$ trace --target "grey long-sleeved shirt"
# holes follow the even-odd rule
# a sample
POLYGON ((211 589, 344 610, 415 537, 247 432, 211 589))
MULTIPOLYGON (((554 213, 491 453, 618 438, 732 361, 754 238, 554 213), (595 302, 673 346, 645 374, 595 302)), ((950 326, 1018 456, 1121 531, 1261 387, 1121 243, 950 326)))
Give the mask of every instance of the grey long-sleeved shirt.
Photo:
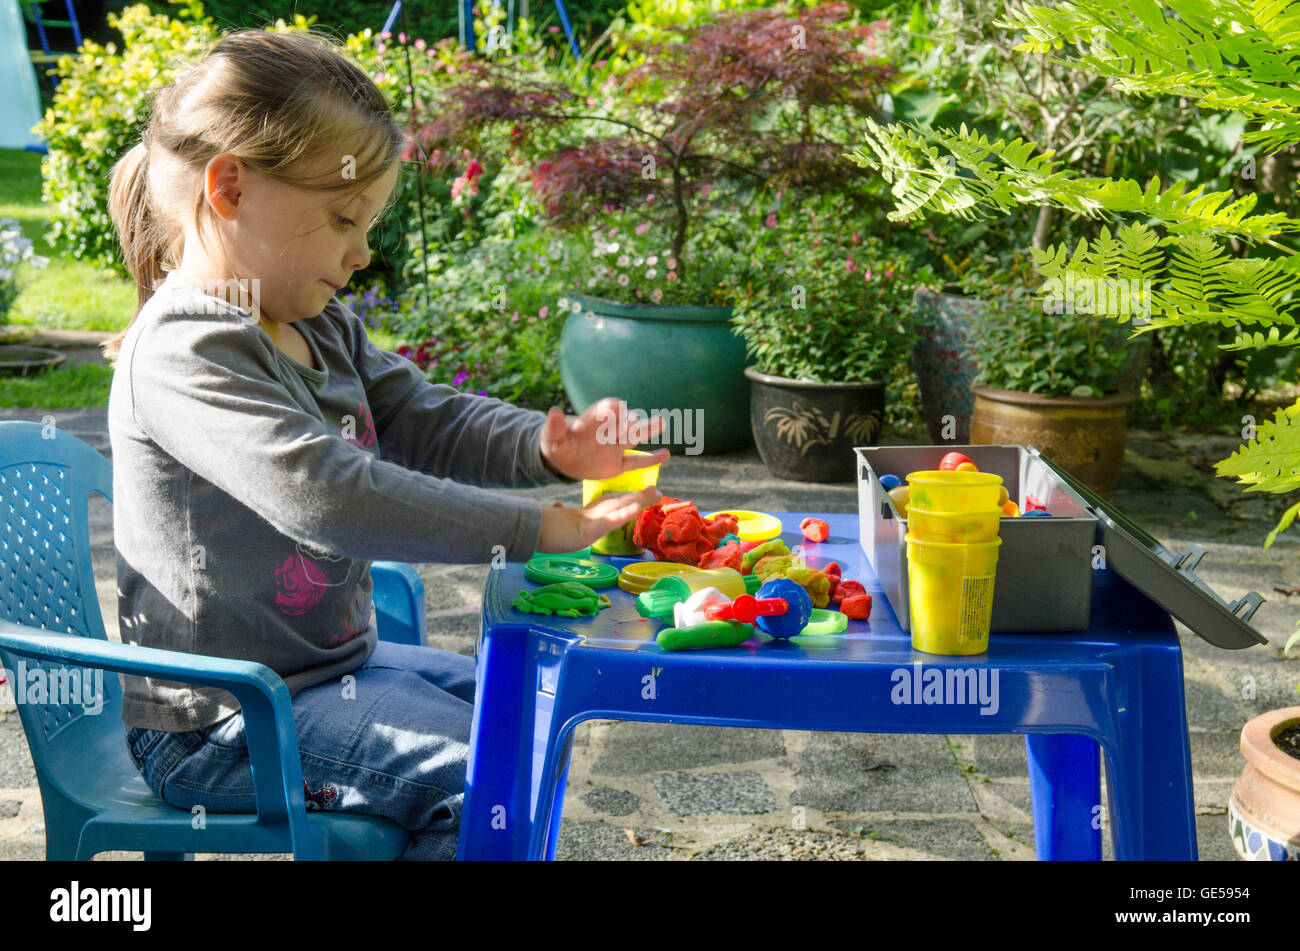
MULTIPOLYGON (((488 491, 489 486, 530 486, 565 481, 546 467, 538 446, 544 414, 427 382, 413 362, 372 345, 359 318, 335 298, 318 317, 296 321, 320 370, 299 363, 281 351, 247 313, 170 273, 142 310, 124 340, 110 393, 109 426, 114 466, 114 523, 121 637, 127 642, 199 654, 261 661, 282 676, 292 694, 358 667, 376 647, 369 562, 376 560, 466 563, 490 561, 499 544, 510 560, 524 560, 537 549, 541 506, 534 500, 488 491)), ((127 726, 170 731, 202 729, 238 711, 237 700, 226 691, 133 676, 124 678, 123 719, 127 726)))

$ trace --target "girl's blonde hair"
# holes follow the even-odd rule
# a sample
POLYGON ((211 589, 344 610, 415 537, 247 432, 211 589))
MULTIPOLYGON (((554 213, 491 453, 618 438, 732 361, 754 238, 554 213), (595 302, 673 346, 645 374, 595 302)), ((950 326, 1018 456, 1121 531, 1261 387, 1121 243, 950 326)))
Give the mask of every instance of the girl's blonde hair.
POLYGON ((400 157, 404 138, 380 90, 360 68, 344 56, 330 38, 314 33, 275 33, 247 30, 227 34, 200 60, 159 91, 140 141, 112 167, 108 209, 118 234, 125 263, 138 289, 138 307, 127 328, 100 345, 114 367, 127 332, 167 271, 180 267, 187 214, 201 240, 211 214, 204 196, 204 170, 212 157, 229 152, 253 169, 286 184, 329 191, 361 191, 383 175, 400 157))

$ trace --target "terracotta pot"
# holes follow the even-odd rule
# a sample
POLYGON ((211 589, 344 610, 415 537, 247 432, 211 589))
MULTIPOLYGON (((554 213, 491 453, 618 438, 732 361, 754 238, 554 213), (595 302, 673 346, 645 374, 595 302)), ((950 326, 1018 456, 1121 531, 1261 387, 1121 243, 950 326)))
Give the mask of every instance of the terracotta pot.
POLYGON ((1231 792, 1228 815, 1230 833, 1237 853, 1247 860, 1283 860, 1300 861, 1300 760, 1282 751, 1274 742, 1274 738, 1289 727, 1300 724, 1300 705, 1268 712, 1252 719, 1242 728, 1240 746, 1247 764, 1231 792))
POLYGON ((852 382, 818 383, 771 375, 748 366, 743 372, 751 383, 750 419, 754 438, 761 457, 773 475, 786 480, 827 483, 853 481, 857 473, 853 447, 875 445, 882 432, 886 393, 883 382, 852 382))
POLYGON ((1124 459, 1128 406, 1136 396, 1123 392, 1100 397, 1053 397, 989 388, 977 384, 971 388, 975 396, 971 424, 971 445, 1032 445, 1103 498, 1108 498, 1115 485, 1124 459))

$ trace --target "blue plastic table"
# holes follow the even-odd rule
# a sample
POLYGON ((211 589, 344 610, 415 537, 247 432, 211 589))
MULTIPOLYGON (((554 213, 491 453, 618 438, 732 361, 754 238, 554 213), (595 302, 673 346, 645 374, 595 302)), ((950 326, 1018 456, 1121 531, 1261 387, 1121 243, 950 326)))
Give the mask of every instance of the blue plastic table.
MULTIPOLYGON (((1172 620, 1160 607, 1109 569, 1094 571, 1092 626, 1087 632, 991 635, 988 653, 967 658, 930 655, 913 651, 859 545, 857 515, 823 514, 832 536, 821 544, 805 543, 797 524, 811 513, 772 513, 781 518, 786 545, 804 544, 809 565, 839 561, 845 578, 860 579, 874 599, 870 621, 852 621, 844 634, 776 641, 760 633, 740 647, 666 652, 653 641, 661 624, 638 617, 633 596, 616 587, 603 589, 613 604, 590 619, 520 614, 509 603, 522 589, 534 588, 517 562, 492 571, 485 588, 478 656, 478 688, 460 841, 461 859, 554 858, 573 727, 587 718, 759 728, 884 733, 1026 734, 1037 853, 1043 859, 1100 859, 1100 747, 1104 753, 1114 852, 1117 859, 1196 859, 1196 847, 1190 753, 1185 713, 1181 651, 1172 620), (986 702, 971 702, 967 687, 983 682, 986 702)), ((619 568, 633 559, 610 558, 619 568)))

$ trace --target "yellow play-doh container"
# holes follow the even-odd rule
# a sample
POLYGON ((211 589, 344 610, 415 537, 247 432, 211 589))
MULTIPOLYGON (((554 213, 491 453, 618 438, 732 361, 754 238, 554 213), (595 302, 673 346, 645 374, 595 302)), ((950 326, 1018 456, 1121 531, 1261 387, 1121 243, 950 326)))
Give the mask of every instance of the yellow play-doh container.
POLYGON ((993 473, 963 471, 926 470, 909 473, 906 477, 910 495, 909 508, 915 506, 931 512, 975 512, 986 511, 996 507, 1003 478, 993 473))
MULTIPOLYGON (((655 465, 624 472, 617 476, 596 480, 583 480, 583 506, 606 494, 638 491, 657 484, 660 465, 655 465)), ((592 550, 605 555, 632 556, 643 553, 644 549, 633 542, 634 518, 624 526, 601 537, 591 545, 592 550)), ((625 449, 625 456, 648 456, 652 453, 625 449)))
POLYGON ((1001 539, 979 543, 944 543, 919 540, 909 533, 906 537, 908 560, 908 579, 912 646, 915 650, 939 655, 968 655, 986 652, 988 646, 997 560, 1001 539))
POLYGON ((908 510, 908 532, 921 540, 953 543, 968 542, 988 542, 998 537, 1002 511, 996 508, 981 512, 934 512, 912 506, 908 510))

